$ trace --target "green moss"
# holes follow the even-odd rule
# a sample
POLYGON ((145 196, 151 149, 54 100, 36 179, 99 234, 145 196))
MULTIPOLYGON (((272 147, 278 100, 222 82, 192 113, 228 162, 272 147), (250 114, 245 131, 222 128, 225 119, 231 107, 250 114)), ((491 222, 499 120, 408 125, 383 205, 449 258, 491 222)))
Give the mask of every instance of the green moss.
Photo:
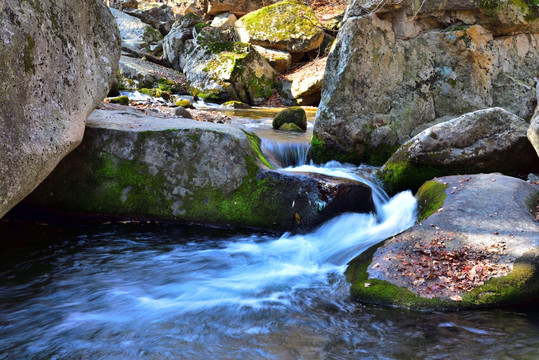
POLYGON ((107 100, 111 103, 114 103, 124 105, 129 105, 129 99, 126 95, 122 96, 110 98, 107 100))
POLYGON ((260 99, 264 98, 264 99, 268 98, 272 95, 272 91, 274 83, 274 78, 267 78, 264 76, 257 76, 253 73, 250 80, 248 83, 247 90, 252 100, 253 99, 260 99))
POLYGON ((160 97, 164 99, 165 100, 170 101, 171 99, 171 94, 158 88, 152 88, 150 89, 146 88, 142 88, 138 90, 144 94, 149 96, 156 97, 160 97))
POLYGON ((304 33, 306 37, 319 35, 323 30, 313 11, 309 6, 300 1, 284 1, 271 5, 245 15, 241 20, 244 24, 247 31, 254 37, 269 38, 273 42, 288 41, 294 35, 300 33, 304 33), (273 25, 270 27, 266 26, 269 22, 273 25))
POLYGON ((33 36, 29 35, 26 38, 26 45, 24 49, 23 54, 24 67, 25 73, 29 73, 30 72, 35 73, 35 66, 33 60, 35 49, 35 40, 33 36))
POLYGON ((445 189, 446 190, 450 185, 440 183, 436 181, 427 181, 420 187, 416 195, 418 204, 418 221, 421 221, 427 218, 434 213, 443 206, 445 200, 447 196, 445 189))
POLYGON ((447 173, 440 169, 428 166, 415 165, 408 160, 399 160, 395 161, 391 159, 381 169, 376 172, 376 176, 381 179, 385 186, 387 191, 391 193, 395 193, 406 190, 411 190, 415 192, 424 182, 443 175, 447 175, 447 173))
POLYGON ((297 106, 293 106, 283 110, 278 113, 274 118, 272 122, 273 129, 279 129, 283 124, 290 123, 294 124, 304 131, 307 129, 307 119, 305 110, 301 107, 297 106))
POLYGON ((363 302, 408 308, 414 310, 453 310, 470 308, 489 307, 515 304, 529 300, 537 299, 539 295, 538 257, 536 253, 527 253, 515 262, 513 270, 509 275, 499 278, 492 278, 483 285, 469 292, 461 292, 462 301, 455 302, 445 298, 433 299, 422 298, 408 290, 385 281, 376 279, 369 279, 368 267, 377 248, 384 244, 380 243, 370 248, 351 261, 345 273, 347 279, 351 284, 350 290, 352 297, 363 302))
POLYGON ((319 137, 314 133, 311 139, 311 153, 313 161, 318 164, 325 163, 329 161, 334 160, 344 163, 349 163, 358 165, 363 162, 363 158, 362 154, 356 153, 345 152, 335 148, 328 148, 324 140, 319 137))
POLYGON ((228 107, 236 109, 250 109, 251 107, 251 106, 240 101, 236 101, 235 100, 231 101, 228 101, 224 103, 223 104, 224 107, 228 107))
POLYGON ((279 130, 284 131, 299 132, 303 132, 306 131, 302 129, 295 124, 293 123, 285 123, 279 127, 279 130))
MULTIPOLYGON (((510 0, 511 4, 518 6, 521 10, 525 17, 525 21, 531 22, 539 17, 539 0, 510 0)), ((502 8, 503 2, 500 0, 477 0, 479 4, 483 9, 487 10, 490 15, 495 15, 502 8)))
POLYGON ((200 33, 202 29, 203 29, 210 26, 209 24, 202 22, 195 24, 194 28, 197 33, 200 33))
POLYGON ((261 150, 260 143, 261 145, 261 139, 255 134, 250 132, 244 131, 245 134, 249 140, 251 145, 251 147, 254 152, 257 156, 259 160, 262 163, 266 166, 271 169, 273 169, 273 167, 267 160, 264 156, 261 150))
POLYGON ((364 157, 368 159, 367 162, 368 164, 377 166, 381 166, 399 149, 400 145, 388 146, 390 145, 382 145, 374 148, 369 144, 368 144, 365 152, 364 157))
POLYGON ((180 100, 176 102, 175 105, 179 107, 183 107, 185 108, 192 109, 194 108, 190 101, 188 100, 180 100))

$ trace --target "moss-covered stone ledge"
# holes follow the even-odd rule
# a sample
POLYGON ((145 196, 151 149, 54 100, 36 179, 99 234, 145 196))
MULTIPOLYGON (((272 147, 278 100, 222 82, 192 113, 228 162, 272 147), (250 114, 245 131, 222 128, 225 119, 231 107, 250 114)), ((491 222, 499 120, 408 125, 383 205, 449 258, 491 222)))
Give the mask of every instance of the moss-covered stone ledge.
POLYGON ((539 246, 537 239, 539 224, 534 219, 536 210, 529 205, 535 204, 539 196, 539 186, 498 174, 465 176, 450 176, 427 182, 420 190, 418 200, 420 212, 424 219, 408 230, 365 251, 351 262, 346 272, 347 279, 351 284, 351 295, 359 301, 418 310, 456 310, 472 308, 493 307, 539 301, 539 246))
POLYGON ((147 219, 260 228, 279 231, 308 229, 340 213, 350 211, 373 211, 371 189, 361 183, 342 179, 273 171, 260 151, 260 138, 232 126, 200 122, 179 118, 159 118, 147 116, 132 109, 121 111, 109 111, 97 110, 90 116, 83 141, 29 197, 27 203, 48 207, 54 210, 71 214, 104 218, 147 219))
POLYGON ((522 175, 539 170, 539 160, 526 136, 529 125, 521 118, 501 108, 490 108, 468 113, 456 118, 430 127, 416 135, 397 150, 377 173, 389 192, 393 193, 409 189, 415 191, 427 180, 444 175, 499 172, 510 175, 522 175))

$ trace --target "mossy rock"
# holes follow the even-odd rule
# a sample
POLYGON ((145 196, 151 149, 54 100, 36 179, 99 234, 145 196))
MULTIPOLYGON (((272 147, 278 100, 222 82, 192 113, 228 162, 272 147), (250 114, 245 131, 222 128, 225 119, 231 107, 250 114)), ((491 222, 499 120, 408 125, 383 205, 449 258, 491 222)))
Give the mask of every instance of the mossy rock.
POLYGON ((303 131, 306 131, 307 127, 307 118, 305 110, 301 107, 291 107, 281 111, 275 116, 273 120, 272 125, 274 129, 278 129, 285 124, 289 123, 294 124, 303 131))
POLYGON ((124 105, 129 105, 130 101, 128 97, 124 95, 124 96, 115 97, 111 98, 108 99, 109 103, 119 104, 124 105))
POLYGON ((450 176, 426 182, 420 189, 416 196, 419 206, 419 222, 409 229, 363 252, 350 263, 346 273, 347 278, 351 283, 351 295, 362 302, 402 307, 417 310, 454 310, 511 305, 525 302, 537 303, 539 296, 539 250, 536 241, 539 225, 534 220, 535 210, 530 214, 529 203, 537 204, 539 197, 539 188, 522 180, 498 174, 450 176))
POLYGON ((285 123, 279 127, 279 130, 283 131, 298 132, 304 132, 306 131, 300 128, 300 127, 293 123, 285 123))
POLYGON ((240 226, 278 231, 309 229, 342 212, 373 212, 372 189, 360 182, 317 175, 295 174, 268 169, 270 165, 263 155, 260 146, 261 140, 254 134, 242 131, 237 127, 178 118, 163 119, 143 115, 132 109, 119 111, 94 110, 88 122, 83 143, 61 162, 52 175, 28 198, 28 202, 48 207, 63 213, 71 213, 80 216, 94 216, 100 219, 120 218, 165 220, 175 222, 213 224, 223 226, 240 226))
POLYGON ((175 103, 176 106, 190 109, 194 109, 194 107, 189 100, 180 100, 175 103))
POLYGON ((235 23, 235 28, 240 41, 275 49, 288 51, 292 53, 303 53, 318 48, 323 40, 324 34, 323 28, 316 17, 312 8, 303 2, 299 1, 283 1, 276 4, 271 5, 245 15, 240 20, 235 23))
POLYGON ((142 88, 138 90, 144 94, 149 96, 156 97, 160 97, 169 102, 172 98, 170 92, 161 90, 160 88, 152 88, 150 89, 146 88, 142 88))
POLYGON ((250 109, 251 107, 251 106, 240 101, 231 100, 233 101, 228 101, 224 103, 223 104, 224 107, 236 109, 250 109))
POLYGON ((330 146, 319 136, 314 132, 311 141, 311 154, 312 158, 315 163, 320 164, 328 162, 332 160, 338 161, 342 163, 347 163, 354 164, 358 165, 364 162, 364 157, 356 152, 350 152, 338 149, 338 147, 330 146))

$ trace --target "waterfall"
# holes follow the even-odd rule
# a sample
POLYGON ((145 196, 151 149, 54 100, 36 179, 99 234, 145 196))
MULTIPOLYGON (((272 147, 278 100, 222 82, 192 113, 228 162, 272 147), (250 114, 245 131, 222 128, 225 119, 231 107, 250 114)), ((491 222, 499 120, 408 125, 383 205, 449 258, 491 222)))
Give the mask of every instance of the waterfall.
POLYGON ((310 142, 287 142, 265 139, 263 139, 261 146, 262 151, 265 156, 272 165, 277 168, 283 168, 293 166, 301 166, 307 164, 309 161, 310 142))

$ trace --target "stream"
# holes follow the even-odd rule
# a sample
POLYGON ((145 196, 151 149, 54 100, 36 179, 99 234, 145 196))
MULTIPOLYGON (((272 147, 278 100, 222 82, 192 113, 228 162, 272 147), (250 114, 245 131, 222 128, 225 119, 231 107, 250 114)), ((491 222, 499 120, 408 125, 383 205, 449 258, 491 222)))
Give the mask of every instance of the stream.
MULTIPOLYGON (((267 232, 155 223, 69 224, 43 232, 31 230, 24 232, 22 244, 0 249, 0 359, 467 359, 532 359, 539 350, 539 311, 497 310, 421 313, 357 303, 350 298, 344 275, 347 263, 365 249, 414 225, 416 204, 411 192, 403 192, 390 199, 372 180, 373 168, 351 166, 332 162, 322 166, 308 165, 308 134, 277 134, 268 128, 267 117, 245 123, 238 114, 237 125, 252 128, 263 140, 263 148, 277 167, 287 167, 286 171, 311 171, 355 179, 369 184, 373 189, 377 214, 346 213, 334 218, 307 234, 276 234, 267 232)), ((9 233, 8 244, 18 243, 17 234, 9 233)))

